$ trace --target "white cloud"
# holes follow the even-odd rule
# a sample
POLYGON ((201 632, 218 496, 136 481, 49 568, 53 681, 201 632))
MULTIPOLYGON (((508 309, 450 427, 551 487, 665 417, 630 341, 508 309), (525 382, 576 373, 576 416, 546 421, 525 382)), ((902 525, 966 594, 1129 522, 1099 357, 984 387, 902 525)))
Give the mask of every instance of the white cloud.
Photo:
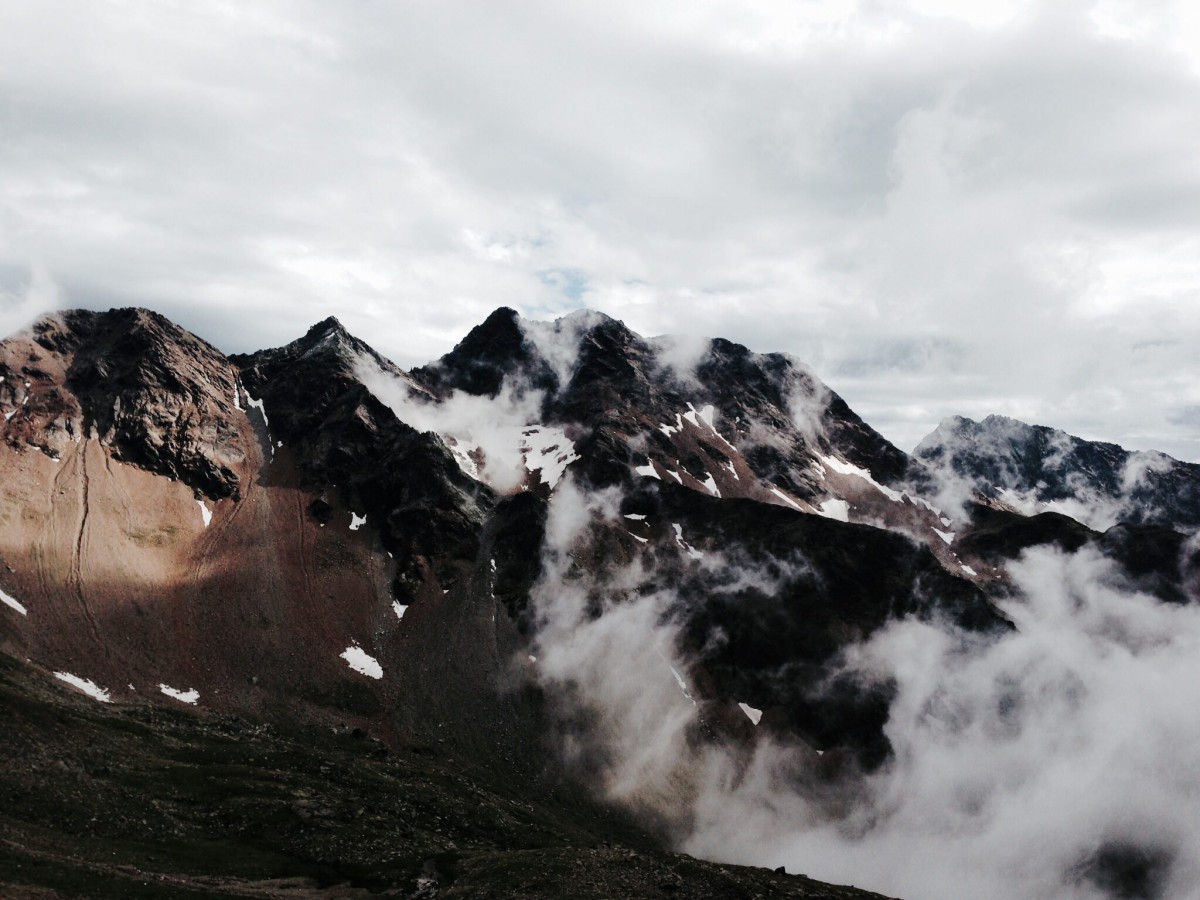
POLYGON ((935 0, 789 3, 716 1, 677 10, 629 2, 525 5, 515 10, 477 2, 354 5, 69 3, 51 15, 43 5, 8 0, 1 42, 9 104, 0 128, 0 287, 15 294, 35 261, 62 286, 62 302, 88 306, 150 304, 232 351, 282 343, 331 313, 405 366, 438 356, 499 304, 539 319, 592 305, 645 333, 721 336, 800 357, 906 450, 947 414, 1011 413, 1082 434, 1200 460, 1200 445, 1180 412, 1200 404, 1194 345, 1200 334, 1196 209, 1200 161, 1191 149, 1200 118, 1195 11, 1187 2, 952 4, 935 0))

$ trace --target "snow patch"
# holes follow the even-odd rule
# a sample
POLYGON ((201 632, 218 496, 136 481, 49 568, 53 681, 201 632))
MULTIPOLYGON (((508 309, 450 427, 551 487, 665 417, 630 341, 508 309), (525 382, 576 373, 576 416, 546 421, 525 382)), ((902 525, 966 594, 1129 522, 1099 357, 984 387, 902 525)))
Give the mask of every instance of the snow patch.
POLYGON ((246 393, 247 403, 247 409, 252 408, 257 409, 263 420, 263 426, 267 433, 267 445, 273 458, 275 447, 270 435, 269 424, 269 420, 265 410, 265 405, 263 400, 253 398, 247 389, 246 393))
POLYGON ((27 610, 20 602, 0 589, 0 601, 18 612, 23 616, 27 616, 27 610))
POLYGON ((212 518, 212 511, 207 506, 204 501, 201 499, 196 501, 200 509, 203 525, 206 529, 210 525, 212 518))
POLYGON ((868 470, 845 462, 832 457, 821 456, 820 459, 822 463, 840 474, 857 476, 867 481, 878 490, 894 502, 902 502, 904 497, 903 493, 879 484, 868 470))
MULTIPOLYGON (((683 696, 690 701, 693 705, 697 705, 696 700, 692 697, 685 681, 677 670, 667 662, 667 664, 683 696)), ((661 657, 666 661, 666 656, 661 657)))
POLYGON ((366 514, 360 517, 351 510, 351 521, 349 527, 350 531, 357 531, 365 524, 367 519, 366 514))
POLYGON ((952 543, 955 537, 955 533, 951 532, 946 532, 935 529, 933 529, 934 533, 936 534, 948 545, 952 543))
POLYGON ((971 576, 977 576, 977 572, 971 567, 965 564, 960 564, 963 571, 967 574, 971 576))
POLYGON ((624 514, 624 518, 636 521, 642 521, 646 519, 646 515, 642 514, 624 514))
POLYGON ((399 603, 398 601, 393 601, 392 606, 394 612, 398 620, 402 620, 403 617, 408 607, 399 603))
POLYGON ((555 426, 536 426, 523 429, 520 447, 526 470, 532 474, 540 470, 541 480, 553 489, 562 478, 568 465, 579 459, 573 442, 569 440, 562 428, 555 426))
POLYGON ((773 487, 770 492, 778 498, 782 500, 797 510, 803 511, 803 508, 779 489, 773 487))
POLYGON ((707 478, 702 484, 707 488, 712 495, 719 498, 722 496, 719 489, 716 484, 715 480, 711 473, 706 472, 707 478))
POLYGON ((648 543, 648 538, 645 538, 632 533, 633 532, 627 532, 628 534, 640 543, 644 544, 648 543))
POLYGON ((639 475, 655 478, 661 480, 652 462, 644 466, 634 467, 634 472, 639 475))
POLYGON ((443 439, 459 467, 463 472, 477 482, 482 480, 478 467, 467 451, 461 446, 455 438, 443 434, 443 439))
POLYGON ((677 545, 691 558, 695 560, 703 559, 705 555, 703 552, 696 549, 683 539, 681 525, 672 522, 672 527, 675 532, 675 537, 677 545))
POLYGON ((159 688, 162 693, 189 705, 196 705, 200 695, 198 691, 194 688, 184 692, 170 686, 164 683, 160 683, 159 688))
POLYGON ((762 711, 754 708, 743 702, 739 702, 738 705, 745 714, 756 727, 759 723, 762 716, 762 711))
MULTIPOLYGON (((941 517, 941 510, 937 507, 933 506, 930 502, 922 498, 908 495, 910 501, 916 504, 923 506, 935 515, 941 517)), ((950 524, 949 520, 943 520, 943 525, 948 525, 950 524)))
POLYGON ((358 646, 353 644, 339 655, 341 656, 353 670, 377 680, 382 678, 383 672, 381 667, 377 661, 358 646))
POLYGON ((817 508, 820 515, 829 518, 845 522, 849 522, 848 515, 850 506, 847 501, 839 499, 829 499, 822 502, 817 508))
POLYGON ((100 702, 107 703, 112 703, 109 691, 100 687, 90 680, 62 671, 52 673, 54 677, 71 685, 100 702))
POLYGON ((734 479, 740 481, 740 477, 737 472, 735 466, 733 462, 727 460, 724 465, 728 470, 734 479))

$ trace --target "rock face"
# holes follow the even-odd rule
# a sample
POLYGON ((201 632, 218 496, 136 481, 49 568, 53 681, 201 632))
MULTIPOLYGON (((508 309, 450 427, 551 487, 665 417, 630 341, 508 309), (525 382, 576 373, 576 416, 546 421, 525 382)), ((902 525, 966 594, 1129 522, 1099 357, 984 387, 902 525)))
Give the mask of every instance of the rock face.
POLYGON ((1114 560, 1131 585, 1176 603, 1195 600, 1200 559, 1186 531, 1200 524, 1199 467, 1001 420, 947 422, 909 458, 876 432, 802 364, 782 354, 759 354, 727 341, 640 337, 612 318, 585 311, 545 324, 500 308, 440 360, 406 373, 329 318, 286 346, 232 358, 145 309, 55 313, 1 344, 0 646, 17 671, 30 664, 127 711, 162 706, 312 728, 357 728, 390 745, 449 755, 492 784, 520 784, 552 805, 569 778, 556 749, 565 728, 587 780, 603 769, 603 721, 538 669, 540 648, 564 636, 563 607, 580 629, 655 601, 646 629, 669 625, 682 671, 651 659, 655 677, 670 671, 698 719, 697 740, 751 749, 764 735, 831 753, 826 766, 871 770, 892 752, 884 733, 893 686, 841 677, 838 659, 846 649, 903 616, 942 621, 986 640, 1013 627, 991 604, 1005 589, 1004 564, 1030 546, 1095 547, 1114 560), (946 479, 975 501, 946 515, 932 499, 946 479), (1102 510, 1120 510, 1122 525, 1094 521, 1102 510))
POLYGON ((213 500, 237 496, 241 488, 238 470, 247 457, 234 411, 237 371, 219 351, 157 314, 143 310, 125 309, 101 313, 75 311, 41 317, 27 334, 5 342, 0 353, 0 404, 9 408, 5 439, 11 446, 25 444, 60 458, 69 444, 87 437, 97 439, 113 458, 180 481, 213 500))

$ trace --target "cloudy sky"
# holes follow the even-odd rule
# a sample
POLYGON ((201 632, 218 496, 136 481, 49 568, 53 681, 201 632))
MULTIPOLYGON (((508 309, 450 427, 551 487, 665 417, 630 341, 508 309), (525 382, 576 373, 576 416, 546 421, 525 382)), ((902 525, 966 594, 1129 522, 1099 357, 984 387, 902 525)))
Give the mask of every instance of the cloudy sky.
POLYGON ((403 366, 442 354, 497 305, 549 319, 585 305, 621 318, 638 332, 726 336, 758 350, 786 350, 806 361, 872 423, 906 450, 946 415, 1004 413, 1089 436, 1200 461, 1200 6, 1152 0, 1014 0, 989 4, 934 0, 745 0, 557 2, 184 2, 0 0, 0 323, 7 332, 46 306, 150 305, 231 352, 282 343, 330 313, 403 366))

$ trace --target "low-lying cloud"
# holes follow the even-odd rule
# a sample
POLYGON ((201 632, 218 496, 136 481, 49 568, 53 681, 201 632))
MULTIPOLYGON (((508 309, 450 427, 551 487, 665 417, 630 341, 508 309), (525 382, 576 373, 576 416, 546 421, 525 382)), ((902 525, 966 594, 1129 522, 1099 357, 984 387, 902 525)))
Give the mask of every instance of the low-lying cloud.
MULTIPOLYGON (((680 658, 671 592, 637 592, 645 573, 637 562, 618 574, 590 575, 577 558, 598 523, 616 523, 617 495, 590 498, 571 487, 552 498, 544 575, 533 596, 541 618, 538 656, 541 678, 566 712, 588 725, 571 731, 565 750, 591 767, 609 797, 662 817, 686 852, 727 861, 774 867, 919 900, 968 897, 996 900, 1200 897, 1200 651, 1200 606, 1169 605, 1125 589, 1112 563, 1088 548, 1072 555, 1037 547, 1009 565, 1013 593, 1000 604, 1018 630, 998 639, 965 634, 947 624, 899 620, 844 653, 845 673, 868 681, 891 680, 897 688, 886 730, 895 756, 875 773, 832 782, 819 774, 817 754, 807 746, 767 737, 749 753, 696 739, 702 709, 691 699, 687 659, 680 658)), ((771 579, 749 572, 735 577, 766 583, 771 579)))

